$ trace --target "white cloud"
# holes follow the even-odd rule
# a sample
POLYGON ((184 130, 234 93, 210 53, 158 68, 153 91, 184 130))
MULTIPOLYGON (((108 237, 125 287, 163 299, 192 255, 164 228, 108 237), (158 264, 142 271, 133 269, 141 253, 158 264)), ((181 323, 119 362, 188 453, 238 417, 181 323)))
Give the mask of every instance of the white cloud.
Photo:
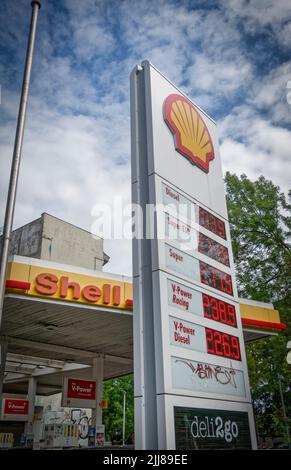
POLYGON ((274 69, 266 76, 255 83, 249 94, 249 103, 259 110, 263 110, 270 119, 275 123, 290 124, 291 116, 291 107, 287 100, 287 95, 288 91, 287 86, 288 81, 291 80, 291 62, 286 62, 274 69))
POLYGON ((243 27, 251 33, 255 35, 258 31, 258 28, 265 28, 274 34, 280 43, 290 48, 290 41, 286 41, 286 30, 283 34, 281 30, 286 28, 286 24, 291 21, 291 5, 289 0, 224 0, 223 4, 226 14, 231 18, 235 17, 243 21, 243 27))
POLYGON ((221 152, 223 164, 223 169, 231 172, 240 174, 244 173, 248 176, 254 179, 258 177, 262 174, 280 187, 286 194, 290 188, 290 174, 289 170, 291 161, 291 134, 289 130, 272 124, 272 122, 264 118, 250 108, 245 105, 233 109, 233 113, 228 116, 221 122, 219 127, 221 139, 221 152))
POLYGON ((195 58, 194 64, 187 69, 186 75, 189 79, 199 91, 201 90, 210 94, 218 94, 228 95, 236 91, 252 78, 251 65, 238 56, 235 61, 225 62, 223 58, 221 59, 209 58, 201 54, 197 54, 195 58))

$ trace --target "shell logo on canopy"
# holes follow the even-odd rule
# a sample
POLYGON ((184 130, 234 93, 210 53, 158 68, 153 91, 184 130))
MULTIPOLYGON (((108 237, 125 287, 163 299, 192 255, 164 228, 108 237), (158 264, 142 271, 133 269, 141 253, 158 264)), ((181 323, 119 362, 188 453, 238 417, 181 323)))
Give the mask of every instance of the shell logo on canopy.
POLYGON ((211 137, 206 125, 200 114, 191 102, 181 95, 175 94, 171 94, 166 99, 164 103, 164 119, 171 131, 174 137, 175 147, 178 152, 190 160, 191 163, 207 173, 209 172, 209 162, 215 158, 213 145, 211 137))

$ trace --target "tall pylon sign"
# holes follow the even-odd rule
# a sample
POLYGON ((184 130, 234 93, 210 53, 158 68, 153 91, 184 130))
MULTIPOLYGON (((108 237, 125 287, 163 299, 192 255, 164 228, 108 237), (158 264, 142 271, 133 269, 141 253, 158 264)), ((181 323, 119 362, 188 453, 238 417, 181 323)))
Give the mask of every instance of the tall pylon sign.
POLYGON ((134 213, 133 254, 134 316, 135 437, 136 449, 244 449, 257 448, 242 328, 240 316, 221 163, 215 122, 160 73, 153 65, 146 61, 133 69, 131 76, 132 188, 132 197, 134 213))

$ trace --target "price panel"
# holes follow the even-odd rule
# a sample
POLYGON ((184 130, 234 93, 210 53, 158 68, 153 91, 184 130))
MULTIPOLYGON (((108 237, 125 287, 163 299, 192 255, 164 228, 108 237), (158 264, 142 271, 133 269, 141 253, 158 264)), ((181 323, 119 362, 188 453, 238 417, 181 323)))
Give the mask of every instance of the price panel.
POLYGON ((198 251, 203 254, 229 267, 230 265, 229 256, 227 247, 224 246, 208 237, 204 234, 200 232, 198 242, 198 251))
POLYGON ((199 209, 199 224, 216 235, 226 240, 226 234, 225 223, 217 217, 212 214, 200 206, 199 209))
POLYGON ((200 270, 201 282, 218 290, 233 296, 232 279, 230 275, 218 269, 211 266, 206 263, 200 261, 200 270))
POLYGON ((237 328, 236 309, 234 305, 223 300, 215 297, 204 292, 199 291, 183 284, 168 278, 167 281, 168 305, 173 308, 196 315, 198 315, 209 319, 232 327, 237 328))
POLYGON ((232 360, 241 361, 241 356, 239 340, 237 336, 232 335, 200 325, 173 317, 169 316, 170 336, 170 341, 171 345, 203 352, 209 354, 227 358, 232 360))
POLYGON ((236 314, 235 306, 224 301, 216 298, 207 294, 203 293, 202 295, 203 301, 203 309, 204 317, 212 320, 217 321, 230 326, 237 327, 236 314))
POLYGON ((208 354, 212 354, 236 360, 241 361, 241 355, 240 351, 239 340, 237 337, 208 328, 205 329, 206 333, 207 349, 208 354))

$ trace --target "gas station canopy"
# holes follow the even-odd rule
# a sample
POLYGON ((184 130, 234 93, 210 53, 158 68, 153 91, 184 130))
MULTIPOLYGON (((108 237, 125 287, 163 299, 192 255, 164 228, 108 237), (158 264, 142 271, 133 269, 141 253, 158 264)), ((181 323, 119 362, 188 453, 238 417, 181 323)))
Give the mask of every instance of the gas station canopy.
MULTIPOLYGON (((133 342, 132 313, 133 299, 132 286, 130 278, 27 257, 15 256, 9 262, 3 323, 1 330, 1 342, 8 343, 4 389, 4 393, 26 393, 28 379, 33 376, 37 378, 37 395, 49 395, 62 391, 63 376, 73 376, 77 378, 92 377, 93 358, 104 357, 104 380, 133 372, 133 342)), ((245 343, 276 334, 286 327, 280 323, 279 313, 269 304, 240 299, 240 307, 245 343)))

